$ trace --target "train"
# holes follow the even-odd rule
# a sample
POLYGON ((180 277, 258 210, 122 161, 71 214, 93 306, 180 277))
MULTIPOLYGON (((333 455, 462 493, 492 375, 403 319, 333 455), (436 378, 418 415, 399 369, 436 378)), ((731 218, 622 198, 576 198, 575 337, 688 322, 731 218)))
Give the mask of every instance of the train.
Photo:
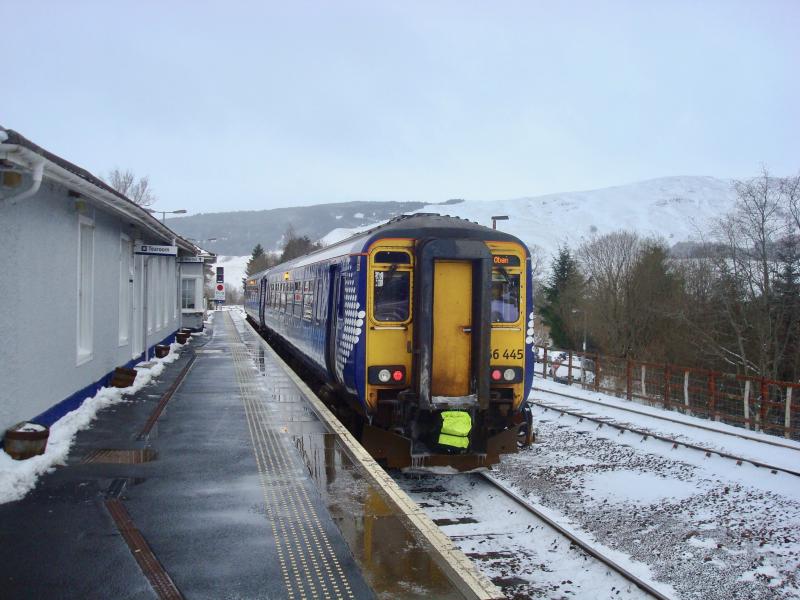
POLYGON ((533 422, 526 400, 531 388, 535 362, 531 260, 527 246, 514 236, 463 219, 430 213, 418 213, 399 217, 331 245, 249 276, 244 284, 244 306, 249 322, 317 383, 320 394, 376 460, 389 468, 415 468, 461 472, 487 467, 532 441, 533 422))

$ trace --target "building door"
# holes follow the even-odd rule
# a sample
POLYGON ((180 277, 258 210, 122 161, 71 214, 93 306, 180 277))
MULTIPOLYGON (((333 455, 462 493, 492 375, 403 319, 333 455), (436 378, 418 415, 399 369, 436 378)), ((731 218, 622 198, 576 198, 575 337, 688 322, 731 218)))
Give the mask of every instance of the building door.
POLYGON ((472 295, 473 265, 471 261, 434 260, 433 311, 433 329, 431 387, 431 396, 457 397, 470 395, 472 375, 472 295))

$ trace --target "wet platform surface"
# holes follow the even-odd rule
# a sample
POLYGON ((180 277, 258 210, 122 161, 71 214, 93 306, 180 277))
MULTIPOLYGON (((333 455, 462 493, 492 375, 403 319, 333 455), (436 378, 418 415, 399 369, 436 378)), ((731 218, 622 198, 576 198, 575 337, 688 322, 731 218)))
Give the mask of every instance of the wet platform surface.
POLYGON ((104 409, 91 429, 79 433, 67 464, 42 478, 37 488, 21 501, 0 505, 0 597, 4 598, 140 598, 169 597, 208 598, 462 598, 403 517, 393 510, 384 493, 360 471, 341 442, 317 416, 291 377, 261 345, 241 318, 217 311, 212 336, 187 348, 156 383, 141 390, 131 401, 104 409), (139 536, 174 589, 171 596, 157 585, 129 540, 131 530, 139 536), (190 370, 147 438, 138 439, 144 424, 172 382, 194 357, 190 370))

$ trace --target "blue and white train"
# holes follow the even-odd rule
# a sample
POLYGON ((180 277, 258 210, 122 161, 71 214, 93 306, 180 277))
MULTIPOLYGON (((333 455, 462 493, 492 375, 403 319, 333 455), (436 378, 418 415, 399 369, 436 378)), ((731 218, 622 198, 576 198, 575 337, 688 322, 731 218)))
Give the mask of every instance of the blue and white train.
POLYGON ((252 325, 286 349, 320 380, 336 391, 339 412, 352 411, 361 417, 356 431, 369 453, 389 467, 446 466, 462 471, 497 463, 501 454, 516 451, 520 442, 529 444, 532 434, 530 412, 525 401, 530 391, 534 369, 532 280, 528 247, 515 237, 462 219, 432 214, 402 216, 333 245, 250 276, 245 285, 245 308, 252 325))

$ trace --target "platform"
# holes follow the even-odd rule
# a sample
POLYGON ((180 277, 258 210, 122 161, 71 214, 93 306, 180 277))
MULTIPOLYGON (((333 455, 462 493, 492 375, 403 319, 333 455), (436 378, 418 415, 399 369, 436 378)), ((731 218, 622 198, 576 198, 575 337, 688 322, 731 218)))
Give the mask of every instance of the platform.
POLYGON ((46 476, 25 499, 0 506, 0 587, 3 598, 495 598, 498 592, 404 495, 397 496, 390 478, 357 448, 351 448, 347 433, 236 312, 217 311, 214 330, 205 343, 190 345, 156 383, 141 390, 132 401, 103 410, 92 428, 79 434, 67 465, 46 476))

